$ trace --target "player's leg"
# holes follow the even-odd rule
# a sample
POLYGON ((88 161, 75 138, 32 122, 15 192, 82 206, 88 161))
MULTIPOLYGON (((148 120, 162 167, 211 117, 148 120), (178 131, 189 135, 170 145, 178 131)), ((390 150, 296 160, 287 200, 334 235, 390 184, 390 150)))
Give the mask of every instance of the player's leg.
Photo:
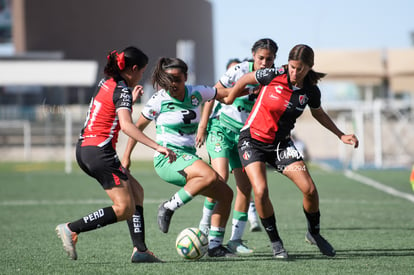
MULTIPOLYGON (((223 246, 223 242, 226 224, 230 214, 233 195, 233 191, 231 189, 217 173, 209 166, 205 162, 199 167, 191 167, 193 168, 200 169, 202 165, 207 172, 208 169, 211 175, 215 174, 214 180, 209 183, 207 187, 199 190, 199 194, 213 198, 217 203, 211 218, 211 225, 209 233, 209 244, 208 255, 211 257, 230 257, 235 256, 233 253, 223 246)), ((198 179, 193 181, 187 183, 186 188, 198 187, 198 179)), ((192 179, 198 178, 197 176, 192 179)))
POLYGON ((204 234, 208 235, 211 223, 211 216, 214 210, 216 203, 212 198, 206 197, 203 204, 202 216, 199 223, 199 228, 204 234))
POLYGON ((242 237, 247 223, 248 217, 248 211, 250 196, 252 190, 250 182, 246 174, 242 170, 242 168, 236 168, 232 170, 235 177, 237 189, 236 197, 234 205, 232 223, 232 230, 230 239, 228 243, 228 247, 232 252, 240 254, 249 254, 253 252, 253 250, 248 248, 242 241, 242 237))
POLYGON ((133 246, 133 252, 130 260, 134 263, 147 262, 163 262, 155 256, 147 247, 145 241, 145 225, 143 205, 144 191, 142 187, 138 181, 131 175, 129 171, 126 171, 129 179, 128 180, 132 196, 134 199, 135 211, 131 218, 127 219, 127 223, 129 230, 133 246))
MULTIPOLYGON (((229 175, 229 163, 228 159, 229 155, 227 146, 226 141, 226 137, 223 131, 222 127, 217 119, 212 119, 209 123, 209 127, 208 135, 206 141, 206 149, 208 153, 211 165, 216 172, 223 178, 224 182, 227 182, 229 175)), ((214 199, 206 197, 203 206, 202 217, 199 224, 199 228, 208 235, 208 233, 211 223, 211 215, 213 214, 214 208, 216 203, 214 199)))
POLYGON ((59 225, 55 228, 58 236, 62 241, 65 250, 72 259, 77 260, 77 255, 75 247, 79 233, 90 231, 132 217, 134 206, 134 201, 131 195, 129 187, 126 181, 128 178, 119 161, 114 150, 104 150, 105 154, 101 149, 91 146, 81 148, 78 143, 76 153, 77 161, 82 169, 89 175, 95 177, 107 193, 110 198, 113 202, 112 206, 101 208, 75 221, 59 225))
POLYGON ((67 252, 71 259, 76 260, 77 258, 77 253, 75 247, 79 234, 83 232, 94 230, 119 221, 124 220, 132 215, 132 209, 133 201, 130 195, 128 186, 124 180, 120 180, 120 186, 106 190, 108 195, 114 203, 113 206, 104 207, 92 212, 77 220, 65 224, 61 224, 56 227, 57 236, 62 240, 65 251, 67 252))
POLYGON ((259 161, 255 161, 246 166, 245 170, 251 183, 254 192, 256 208, 260 218, 263 226, 270 240, 273 251, 274 257, 277 258, 285 259, 289 256, 283 246, 283 242, 280 237, 277 229, 275 216, 273 206, 269 197, 269 193, 267 184, 266 169, 266 163, 259 161))
MULTIPOLYGON (((216 204, 215 200, 209 197, 206 197, 204 202, 203 209, 203 214, 199 224, 199 227, 207 236, 209 231, 211 223, 211 217, 214 211, 214 208, 216 204)), ((218 158, 211 159, 211 165, 214 170, 222 177, 225 182, 227 182, 229 172, 228 165, 228 159, 225 157, 216 157, 218 158)))
POLYGON ((158 211, 158 219, 160 228, 162 232, 167 233, 171 218, 175 210, 187 203, 195 196, 200 194, 212 198, 217 202, 211 218, 211 225, 209 233, 209 256, 214 257, 220 257, 235 256, 231 252, 226 249, 222 244, 224 236, 226 224, 229 216, 233 194, 231 189, 213 169, 206 163, 202 160, 198 159, 193 163, 182 170, 186 180, 185 186, 178 191, 170 200, 161 204, 158 211))
POLYGON ((253 195, 252 193, 251 196, 248 209, 248 220, 250 224, 250 231, 253 232, 259 232, 262 230, 256 209, 256 208, 253 195))
POLYGON ((303 207, 306 218, 307 219, 308 231, 306 235, 306 239, 309 243, 317 245, 320 250, 324 255, 331 256, 335 256, 336 253, 334 249, 320 234, 320 220, 319 199, 317 189, 312 179, 304 162, 302 161, 297 161, 285 167, 283 174, 293 181, 303 194, 303 207))

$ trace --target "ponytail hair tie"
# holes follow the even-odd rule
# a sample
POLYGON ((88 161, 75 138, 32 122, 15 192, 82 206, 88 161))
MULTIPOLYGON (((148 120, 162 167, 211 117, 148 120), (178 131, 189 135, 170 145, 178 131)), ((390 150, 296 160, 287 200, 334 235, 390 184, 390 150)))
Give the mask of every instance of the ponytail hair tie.
POLYGON ((125 67, 125 55, 123 51, 121 54, 116 53, 116 58, 117 64, 120 70, 123 70, 125 67))
POLYGON ((114 55, 116 56, 116 60, 118 68, 121 70, 125 69, 125 55, 123 51, 120 55, 116 50, 113 50, 108 56, 107 54, 107 59, 110 60, 110 58, 114 55))

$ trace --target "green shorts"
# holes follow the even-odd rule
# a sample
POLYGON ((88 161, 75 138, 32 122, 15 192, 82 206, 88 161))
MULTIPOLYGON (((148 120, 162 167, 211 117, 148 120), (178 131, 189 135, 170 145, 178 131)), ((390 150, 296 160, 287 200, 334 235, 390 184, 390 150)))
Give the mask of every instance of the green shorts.
POLYGON ((186 175, 184 171, 185 168, 193 164, 195 161, 201 158, 194 153, 174 148, 170 148, 175 152, 177 157, 176 161, 169 163, 169 158, 166 158, 163 154, 159 154, 154 157, 154 166, 155 170, 160 177, 165 181, 172 184, 179 186, 184 186, 186 183, 186 175))
POLYGON ((223 127, 218 119, 212 119, 209 126, 209 130, 206 142, 206 148, 209 155, 210 159, 214 159, 222 157, 229 159, 229 168, 231 172, 234 169, 242 167, 239 157, 238 150, 237 146, 239 138, 239 134, 227 128, 223 127))

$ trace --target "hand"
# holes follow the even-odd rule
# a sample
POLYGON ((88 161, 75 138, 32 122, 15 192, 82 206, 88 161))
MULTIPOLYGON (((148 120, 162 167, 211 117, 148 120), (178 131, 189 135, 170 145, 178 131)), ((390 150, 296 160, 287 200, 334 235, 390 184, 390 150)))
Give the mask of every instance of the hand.
POLYGON ((343 143, 352 145, 355 147, 353 148, 358 148, 359 142, 358 138, 353 134, 345 135, 345 134, 340 137, 340 138, 343 143))
POLYGON ((258 85, 252 88, 250 88, 248 93, 251 94, 258 95, 262 87, 261 85, 258 85))
POLYGON ((121 164, 125 169, 129 171, 130 165, 131 163, 130 158, 124 157, 121 162, 121 164))
POLYGON ((133 88, 132 95, 133 99, 132 100, 134 104, 136 102, 138 98, 142 96, 144 92, 143 90, 143 86, 139 85, 137 85, 133 88))
POLYGON ((158 152, 164 155, 165 155, 166 159, 168 156, 169 160, 169 163, 171 163, 175 161, 177 157, 174 151, 171 150, 167 148, 162 146, 158 146, 156 150, 158 152))
POLYGON ((198 127, 196 138, 196 146, 197 148, 201 148, 201 147, 204 143, 206 139, 206 129, 202 127, 198 127))

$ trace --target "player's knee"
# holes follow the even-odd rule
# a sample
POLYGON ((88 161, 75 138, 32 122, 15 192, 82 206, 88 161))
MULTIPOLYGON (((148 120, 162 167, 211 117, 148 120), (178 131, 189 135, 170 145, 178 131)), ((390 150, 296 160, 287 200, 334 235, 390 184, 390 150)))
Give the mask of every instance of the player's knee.
POLYGON ((218 179, 216 182, 217 188, 217 192, 215 192, 216 197, 214 198, 218 201, 225 204, 231 204, 234 196, 233 191, 227 184, 218 178, 218 179))
POLYGON ((260 204, 264 204, 264 203, 269 197, 269 192, 267 187, 265 186, 256 188, 255 187, 254 194, 256 202, 259 202, 260 204))
POLYGON ((309 184, 306 189, 303 190, 303 195, 306 197, 311 199, 316 198, 318 197, 318 193, 316 188, 314 184, 309 184))
POLYGON ((135 211, 135 207, 133 203, 125 203, 121 204, 115 205, 113 207, 118 220, 118 221, 130 219, 134 213, 135 211))

